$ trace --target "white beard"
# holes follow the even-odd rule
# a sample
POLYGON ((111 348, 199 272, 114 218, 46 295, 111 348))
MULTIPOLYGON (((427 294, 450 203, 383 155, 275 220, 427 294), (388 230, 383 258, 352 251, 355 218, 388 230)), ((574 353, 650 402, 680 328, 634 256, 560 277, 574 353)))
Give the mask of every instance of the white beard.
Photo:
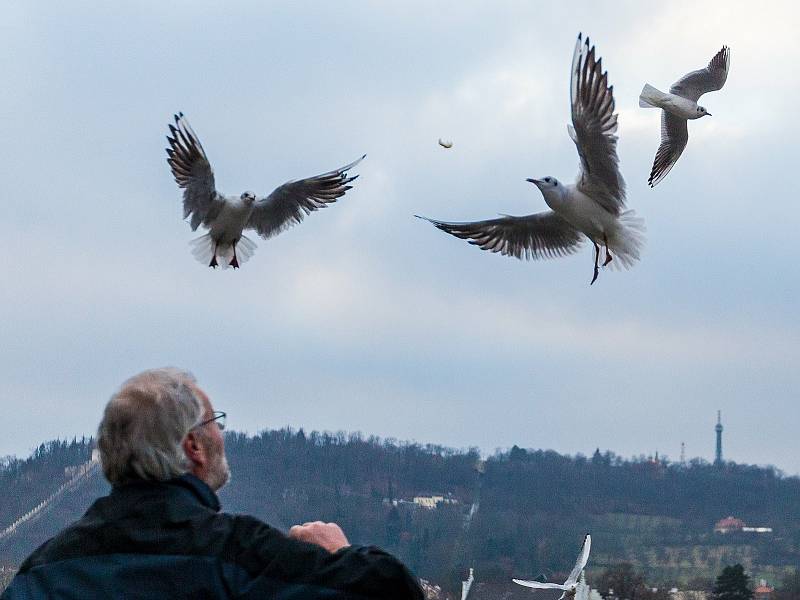
POLYGON ((231 478, 231 474, 227 459, 224 453, 221 453, 215 457, 213 467, 209 470, 208 481, 206 482, 215 492, 218 491, 228 483, 231 478))

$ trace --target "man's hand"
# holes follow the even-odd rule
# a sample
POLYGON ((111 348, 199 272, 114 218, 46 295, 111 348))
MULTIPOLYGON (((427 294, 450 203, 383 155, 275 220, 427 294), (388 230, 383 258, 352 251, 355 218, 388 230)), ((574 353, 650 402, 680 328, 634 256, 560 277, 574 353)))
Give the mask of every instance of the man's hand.
POLYGON ((319 521, 292 526, 288 533, 289 537, 318 545, 332 553, 342 548, 350 545, 342 529, 336 523, 326 523, 319 521))

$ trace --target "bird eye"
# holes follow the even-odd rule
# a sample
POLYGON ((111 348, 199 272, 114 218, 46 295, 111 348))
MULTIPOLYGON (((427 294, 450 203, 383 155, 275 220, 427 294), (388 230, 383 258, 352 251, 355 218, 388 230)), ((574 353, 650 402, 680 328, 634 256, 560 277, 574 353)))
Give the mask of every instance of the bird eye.
POLYGON ((550 178, 548 177, 546 177, 545 180, 545 182, 549 183, 550 182, 550 178))

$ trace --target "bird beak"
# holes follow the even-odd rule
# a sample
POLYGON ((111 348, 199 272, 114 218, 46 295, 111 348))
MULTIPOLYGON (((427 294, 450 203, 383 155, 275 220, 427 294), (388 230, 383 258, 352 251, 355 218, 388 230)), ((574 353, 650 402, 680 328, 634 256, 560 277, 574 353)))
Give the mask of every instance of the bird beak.
POLYGON ((707 112, 706 114, 709 116, 712 116, 712 114, 707 112))
POLYGON ((538 186, 539 183, 541 183, 541 181, 536 179, 530 178, 528 178, 525 180, 538 186))

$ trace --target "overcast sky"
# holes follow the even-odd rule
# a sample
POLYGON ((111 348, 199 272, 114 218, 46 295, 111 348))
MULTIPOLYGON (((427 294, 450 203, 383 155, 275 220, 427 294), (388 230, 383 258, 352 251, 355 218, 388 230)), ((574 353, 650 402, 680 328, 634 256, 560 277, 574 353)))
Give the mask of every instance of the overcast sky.
POLYGON ((725 458, 800 472, 800 358, 797 151, 797 9, 789 2, 494 2, 207 2, 55 3, 23 0, 4 3, 1 35, 0 151, 4 188, 0 366, 0 454, 24 455, 46 439, 93 433, 106 400, 126 377, 146 368, 173 364, 193 371, 233 428, 250 432, 284 426, 347 431, 492 451, 513 445, 589 455, 597 446, 627 456, 659 452, 677 460, 683 441, 688 455, 713 460, 716 410, 723 410, 725 458), (570 60, 578 31, 590 35, 613 84, 619 115, 619 151, 630 204, 647 221, 648 241, 641 261, 631 271, 605 271, 591 288, 591 245, 572 257, 525 263, 487 253, 413 218, 416 213, 450 221, 543 211, 545 201, 526 177, 574 178, 579 160, 567 133, 570 60), (265 194, 285 181, 328 171, 367 153, 354 188, 338 203, 270 241, 259 240, 255 256, 241 270, 214 271, 194 261, 188 244, 196 235, 182 219, 181 196, 165 162, 166 123, 183 110, 205 146, 222 192, 265 194), (664 90, 683 73, 704 66, 725 43, 733 50, 727 86, 701 101, 714 116, 690 123, 690 142, 679 163, 654 191, 645 184, 659 139, 659 112, 638 108, 638 93, 646 81, 664 90), (451 151, 436 145, 439 137, 454 141, 451 151))

